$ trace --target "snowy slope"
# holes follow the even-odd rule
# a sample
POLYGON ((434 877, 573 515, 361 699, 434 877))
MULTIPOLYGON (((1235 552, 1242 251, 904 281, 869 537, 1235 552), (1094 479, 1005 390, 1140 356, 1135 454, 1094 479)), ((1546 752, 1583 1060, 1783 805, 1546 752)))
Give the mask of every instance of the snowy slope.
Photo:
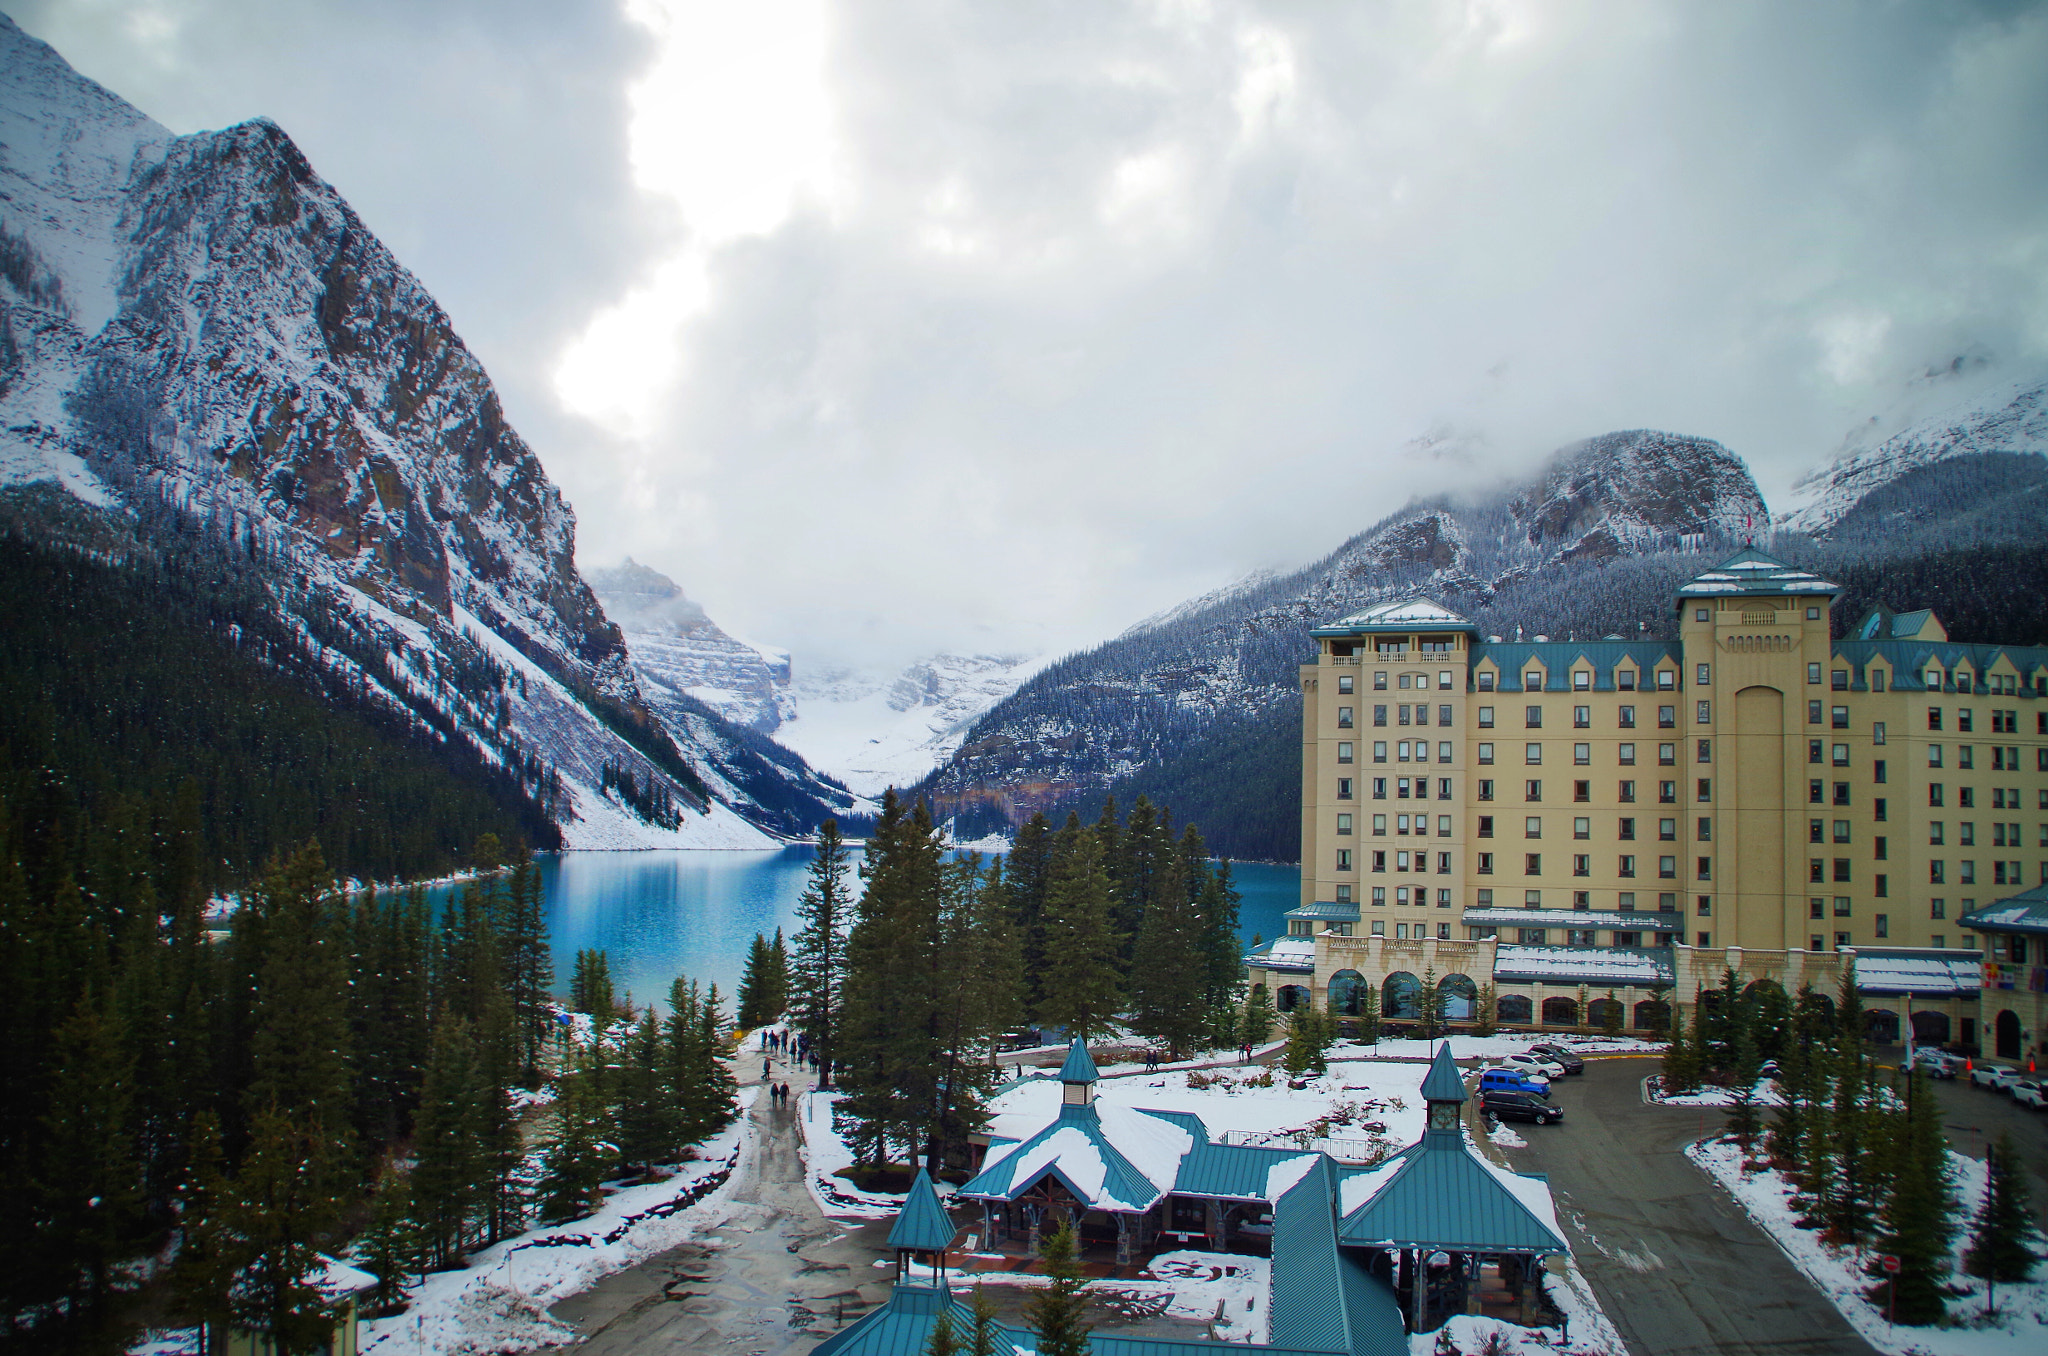
POLYGON ((773 812, 741 795, 714 805, 723 786, 648 708, 620 635, 574 567, 574 515, 503 413, 489 378, 438 305, 368 230, 279 127, 265 121, 175 138, 0 15, 0 486, 52 482, 141 535, 199 526, 268 563, 279 611, 343 629, 349 660, 307 635, 307 648, 405 711, 439 713, 492 761, 517 768, 573 846, 761 845, 773 840, 747 820, 786 832, 817 815, 784 805, 773 812), (599 788, 621 772, 681 813, 636 814, 599 788))
POLYGON ((1946 461, 1987 453, 2048 455, 2048 371, 2035 371, 1989 384, 1918 386, 1902 400, 1902 411, 1887 419, 1874 417, 1869 427, 1850 440, 1840 458, 1802 478, 1794 487, 1794 504, 1781 520, 1786 527, 1824 535, 1867 495, 1913 472, 1946 461))
POLYGON ((606 610, 625 635, 634 666, 650 696, 660 691, 691 696, 735 723, 768 735, 795 712, 790 695, 790 655, 756 648, 728 635, 669 578, 628 558, 620 566, 587 570, 586 576, 606 610))
POLYGON ((776 739, 863 796, 876 797, 889 787, 910 787, 949 757, 978 718, 1043 667, 1044 657, 938 655, 912 665, 890 678, 834 670, 808 676, 800 666, 794 686, 796 713, 777 730, 776 739))

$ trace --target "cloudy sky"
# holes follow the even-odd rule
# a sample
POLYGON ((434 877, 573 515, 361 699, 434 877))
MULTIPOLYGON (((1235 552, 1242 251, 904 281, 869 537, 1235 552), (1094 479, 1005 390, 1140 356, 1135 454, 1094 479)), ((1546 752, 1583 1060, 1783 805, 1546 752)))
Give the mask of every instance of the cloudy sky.
POLYGON ((1254 568, 1305 563, 1417 493, 1526 469, 1558 444, 1614 428, 1652 426, 1719 438, 1749 460, 1772 501, 1931 368, 1972 353, 2004 372, 2048 362, 2048 8, 2006 3, 1379 3, 1055 0, 0 0, 83 71, 179 132, 272 116, 450 311, 579 515, 585 564, 631 555, 670 574, 734 632, 818 660, 900 661, 941 648, 993 651, 1081 645, 1254 568))

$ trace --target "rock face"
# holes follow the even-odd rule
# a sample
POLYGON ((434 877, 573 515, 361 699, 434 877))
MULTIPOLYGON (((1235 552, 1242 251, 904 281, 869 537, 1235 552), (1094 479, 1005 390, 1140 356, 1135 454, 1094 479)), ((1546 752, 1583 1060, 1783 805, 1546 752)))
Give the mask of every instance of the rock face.
POLYGON ((1215 848, 1244 855, 1285 856, 1292 852, 1292 817, 1289 771, 1277 767, 1298 744, 1296 666, 1308 655, 1310 627, 1377 601, 1412 592, 1428 594, 1492 629, 1511 629, 1521 617, 1562 634, 1598 635, 1663 612, 1665 579, 1768 525, 1766 504, 1741 459, 1713 441, 1637 429, 1604 435, 1560 450, 1532 480, 1488 496, 1411 504, 1298 573, 1250 579, 1140 623, 1102 647, 1052 664, 977 721, 956 752, 923 786, 942 813, 955 814, 968 834, 1014 825, 1033 812, 1097 805, 1103 793, 1145 791, 1201 823, 1215 848), (1254 834, 1241 829, 1256 819, 1278 825, 1254 834))
POLYGON ((436 704, 494 757, 544 763, 554 811, 572 847, 766 842, 760 827, 801 831, 803 817, 728 798, 646 703, 623 638, 574 566, 574 517, 531 450, 507 422, 491 382, 446 315, 276 125, 265 121, 175 138, 0 16, 0 483, 52 481, 114 516, 201 524, 276 563, 278 605, 344 614, 365 649, 391 658, 370 675, 399 707, 436 704), (474 649, 508 670, 503 702, 456 693, 441 674, 474 649), (646 817, 603 789, 620 770, 672 801, 679 813, 646 817))
POLYGON ((788 653, 759 650, 729 636, 669 578, 628 558, 620 567, 589 570, 586 576, 608 615, 622 628, 644 689, 654 701, 664 693, 689 695, 732 722, 763 734, 771 734, 796 711, 790 694, 791 662, 788 653))

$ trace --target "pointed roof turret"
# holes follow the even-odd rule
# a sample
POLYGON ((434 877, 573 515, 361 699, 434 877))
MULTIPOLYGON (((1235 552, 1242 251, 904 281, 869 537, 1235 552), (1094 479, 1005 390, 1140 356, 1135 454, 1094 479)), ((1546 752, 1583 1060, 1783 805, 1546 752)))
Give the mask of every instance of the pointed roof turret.
POLYGON ((919 1252, 943 1253, 952 1243, 957 1230, 938 1199, 934 1185, 927 1171, 920 1167, 888 1236, 887 1246, 898 1253, 919 1252))
POLYGON ((1447 1039, 1440 1047, 1420 1088, 1420 1094, 1426 1102, 1448 1102, 1462 1104, 1467 1098, 1466 1088, 1450 1050, 1450 1044, 1447 1039))
POLYGON ((1062 1103, 1069 1106, 1085 1106, 1093 1103, 1095 1085, 1099 1079, 1099 1073, 1082 1040, 1076 1036, 1072 1041, 1066 1058, 1058 1076, 1064 1087, 1062 1103))
POLYGON ((1841 592, 1840 586, 1751 548, 1745 548, 1715 567, 1696 576, 1676 590, 1680 599, 1722 595, 1835 595, 1841 592))

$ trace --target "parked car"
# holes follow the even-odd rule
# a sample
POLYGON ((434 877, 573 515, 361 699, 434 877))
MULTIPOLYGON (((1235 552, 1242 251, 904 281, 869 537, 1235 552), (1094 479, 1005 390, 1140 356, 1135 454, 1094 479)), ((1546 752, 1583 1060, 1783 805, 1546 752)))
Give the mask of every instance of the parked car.
POLYGON ((1481 1103, 1483 1112, 1500 1120, 1516 1120, 1537 1123, 1558 1123, 1564 1118, 1564 1109, 1551 1104, 1534 1094, 1503 1089, 1487 1089, 1482 1092, 1481 1103))
POLYGON ((1545 1056, 1561 1065, 1567 1075, 1576 1075, 1584 1073, 1585 1061, 1578 1053, 1555 1043, 1540 1043, 1530 1047, 1529 1053, 1545 1056))
POLYGON ((2010 1090, 2015 1102, 2030 1106, 2037 1110, 2048 1108, 2048 1081, 2040 1078, 2026 1078, 2015 1081, 2010 1090))
POLYGON ((1547 1100, 1550 1091, 1547 1080, 1532 1078, 1522 1071, 1517 1069, 1496 1067, 1483 1070, 1480 1079, 1481 1094, 1494 1090, 1520 1092, 1525 1092, 1547 1100))
POLYGON ((2010 1091, 2012 1085, 2021 1078, 2021 1071, 2013 1068, 1979 1063, 1970 1071, 1970 1079, 1973 1086, 1999 1091, 2010 1091))
POLYGON ((1939 1079, 1955 1079, 1963 1068, 1964 1060, 1931 1046, 1922 1046, 1915 1049, 1909 1068, 1924 1070, 1929 1077, 1939 1079))
POLYGON ((1533 1053, 1520 1053, 1503 1056, 1498 1066, 1518 1069, 1530 1076, 1550 1080, 1565 1077, 1568 1069, 1563 1064, 1547 1056, 1533 1053))

